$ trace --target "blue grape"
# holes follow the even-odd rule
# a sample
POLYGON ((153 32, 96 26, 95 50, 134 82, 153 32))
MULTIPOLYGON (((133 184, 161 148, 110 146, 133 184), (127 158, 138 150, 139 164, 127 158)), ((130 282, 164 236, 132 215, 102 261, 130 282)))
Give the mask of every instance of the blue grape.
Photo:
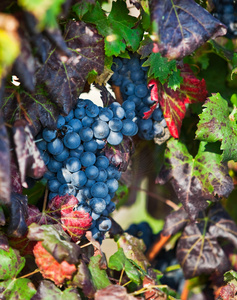
POLYGON ((72 110, 71 110, 68 115, 64 117, 66 122, 68 122, 73 119, 74 115, 74 111, 72 110))
POLYGON ((160 108, 156 108, 153 112, 152 116, 154 120, 159 122, 164 118, 163 115, 163 114, 160 108))
POLYGON ((76 118, 81 119, 85 116, 86 112, 85 114, 85 108, 83 107, 79 107, 75 109, 74 113, 76 118))
POLYGON ((87 187, 92 187, 95 182, 95 180, 89 179, 88 179, 85 185, 87 187))
POLYGON ((136 115, 135 111, 133 110, 127 110, 125 113, 126 120, 127 119, 133 119, 136 115))
POLYGON ((105 182, 107 178, 108 174, 107 176, 107 171, 103 168, 98 168, 99 172, 97 178, 96 176, 96 181, 101 182, 105 182))
POLYGON ((99 174, 99 170, 96 166, 92 165, 90 166, 85 169, 85 173, 88 179, 96 179, 99 174))
POLYGON ((71 174, 71 183, 78 188, 82 188, 87 182, 87 178, 84 171, 77 171, 79 172, 75 172, 71 174))
POLYGON ((107 169, 109 166, 109 161, 107 157, 102 155, 100 157, 99 155, 96 159, 95 165, 99 168, 102 168, 107 169))
POLYGON ((123 125, 122 121, 120 121, 122 120, 118 118, 114 118, 110 120, 108 124, 110 129, 113 131, 120 131, 122 129, 123 125))
POLYGON ((91 195, 96 198, 103 198, 107 196, 108 192, 108 186, 103 182, 96 182, 91 188, 91 195))
POLYGON ((64 124, 65 126, 65 122, 66 122, 64 117, 60 115, 59 116, 57 122, 57 128, 61 128, 64 124))
POLYGON ((138 69, 140 70, 136 70, 136 72, 131 72, 131 78, 133 82, 140 81, 144 79, 144 73, 142 69, 138 69))
POLYGON ((65 183, 70 183, 72 178, 71 173, 65 168, 60 169, 57 173, 57 178, 59 182, 64 184, 65 183))
POLYGON ((113 117, 113 113, 111 109, 107 107, 103 107, 105 108, 101 108, 99 115, 100 120, 107 122, 111 120, 113 117))
POLYGON ((78 148, 71 150, 70 149, 70 153, 69 151, 71 157, 75 157, 79 158, 84 151, 84 146, 81 144, 78 148))
POLYGON ((126 95, 130 95, 129 96, 134 94, 135 85, 131 82, 127 82, 124 86, 123 84, 123 91, 126 95))
POLYGON ((113 193, 117 191, 118 187, 118 181, 114 178, 110 178, 112 179, 108 179, 106 183, 107 184, 109 193, 113 193))
POLYGON ((94 118, 97 116, 98 116, 99 112, 99 108, 96 104, 92 103, 91 104, 86 106, 86 112, 87 116, 94 118))
POLYGON ((91 140, 92 140, 93 136, 93 130, 89 127, 84 127, 80 129, 79 133, 82 141, 87 142, 91 140))
POLYGON ((48 181, 48 187, 51 193, 52 192, 57 193, 61 184, 57 179, 52 179, 48 181))
POLYGON ((138 97, 142 98, 146 97, 146 96, 148 93, 148 89, 146 85, 144 84, 140 84, 136 86, 134 92, 134 94, 138 97))
MULTIPOLYGON (((93 211, 92 210, 91 216, 93 220, 94 221, 95 221, 100 218, 100 214, 97 214, 93 211)), ((96 225, 96 222, 94 222, 94 227, 96 225)), ((90 229, 93 228, 93 227, 90 227, 90 229)))
POLYGON ((130 119, 126 119, 122 121, 123 123, 123 127, 121 131, 122 134, 128 136, 132 136, 136 134, 137 133, 137 129, 138 129, 136 124, 131 120, 130 119))
POLYGON ((108 176, 109 180, 110 178, 114 178, 118 180, 120 179, 121 173, 117 168, 111 165, 107 168, 106 172, 107 171, 108 176))
POLYGON ((62 163, 58 161, 54 160, 56 159, 50 158, 50 160, 47 166, 48 170, 52 172, 56 172, 55 173, 59 171, 59 169, 63 168, 62 167, 62 163))
POLYGON ((89 199, 93 197, 91 197, 90 188, 88 187, 84 187, 82 190, 82 194, 85 199, 89 199))
POLYGON ((83 145, 86 152, 94 152, 94 154, 97 150, 98 146, 96 141, 95 140, 91 140, 91 141, 86 142, 85 141, 83 145))
POLYGON ((44 175, 44 178, 48 180, 53 179, 55 179, 55 174, 49 171, 46 171, 44 175))
POLYGON ((140 103, 141 104, 142 99, 141 98, 134 95, 132 95, 128 97, 127 100, 128 101, 133 101, 135 105, 136 106, 138 107, 140 103))
POLYGON ((116 117, 120 119, 123 119, 125 117, 125 113, 124 109, 120 106, 113 108, 114 117, 116 117))
POLYGON ((87 102, 86 103, 85 99, 81 99, 79 98, 76 106, 79 108, 83 108, 82 107, 84 108, 86 106, 87 102))
POLYGON ((86 116, 82 118, 81 122, 84 128, 85 127, 89 127, 93 124, 94 120, 94 118, 87 116, 86 116))
POLYGON ((122 103, 122 107, 123 107, 125 111, 128 110, 135 110, 135 105, 134 101, 130 100, 127 100, 122 103))
POLYGON ((65 124, 67 125, 63 125, 60 130, 61 130, 61 135, 64 136, 69 133, 73 132, 74 131, 72 126, 65 124))
POLYGON ((113 63, 111 67, 112 71, 115 71, 113 72, 120 70, 122 68, 123 64, 121 60, 122 59, 116 58, 114 58, 113 63))
POLYGON ((93 211, 97 214, 101 214, 104 210, 106 207, 106 201, 105 203, 104 199, 100 198, 92 198, 89 202, 89 204, 93 211))
POLYGON ((70 120, 68 124, 70 126, 73 128, 73 131, 78 133, 79 131, 82 127, 82 122, 78 119, 74 118, 70 120))
POLYGON ((109 214, 113 212, 115 210, 116 206, 114 202, 110 201, 110 202, 106 207, 107 211, 108 209, 109 214))
POLYGON ((102 139, 106 138, 109 134, 110 131, 109 128, 108 124, 106 122, 99 120, 98 120, 94 122, 92 126, 93 131, 94 135, 94 137, 98 139, 102 139))
POLYGON ((133 56, 128 62, 128 67, 130 71, 136 71, 140 69, 140 61, 138 57, 133 56))
POLYGON ((51 130, 47 128, 44 128, 43 133, 42 131, 42 136, 45 141, 47 142, 51 142, 56 138, 57 132, 56 130, 51 130))
POLYGON ((43 150, 43 151, 47 149, 47 142, 44 140, 41 141, 37 143, 37 147, 39 150, 43 150))
POLYGON ((79 159, 75 157, 70 157, 66 160, 65 165, 65 166, 70 173, 71 171, 71 173, 79 171, 81 168, 81 163, 79 159))
POLYGON ((62 141, 58 138, 57 138, 53 141, 48 143, 47 148, 48 152, 52 154, 53 155, 58 155, 63 152, 64 148, 62 141))
POLYGON ((94 165, 96 161, 96 155, 94 153, 90 152, 85 152, 81 154, 80 159, 81 163, 84 167, 88 167, 94 165))
POLYGON ((116 145, 122 144, 121 143, 123 139, 123 134, 121 132, 117 132, 111 131, 108 137, 107 138, 108 143, 115 146, 116 145))
POLYGON ((102 216, 106 217, 109 216, 109 210, 108 212, 107 208, 102 212, 101 216, 102 216))
POLYGON ((95 140, 97 144, 97 148, 100 150, 104 148, 106 144, 107 143, 103 140, 97 139, 95 140))
POLYGON ((67 148, 64 148, 62 152, 58 155, 54 155, 54 159, 58 161, 58 162, 62 162, 66 160, 69 156, 69 152, 67 148))
POLYGON ((59 189, 59 196, 62 196, 67 194, 75 196, 76 195, 76 191, 74 186, 71 184, 64 184, 60 186, 59 189))
POLYGON ((109 205, 111 201, 111 196, 108 194, 104 199, 106 203, 106 205, 109 205))
POLYGON ((97 221, 97 225, 96 225, 100 231, 107 231, 111 228, 112 224, 111 220, 109 218, 105 217, 100 217, 97 221))
POLYGON ((63 140, 65 146, 70 149, 75 149, 80 145, 81 141, 81 139, 79 135, 75 132, 71 132, 66 134, 63 140))

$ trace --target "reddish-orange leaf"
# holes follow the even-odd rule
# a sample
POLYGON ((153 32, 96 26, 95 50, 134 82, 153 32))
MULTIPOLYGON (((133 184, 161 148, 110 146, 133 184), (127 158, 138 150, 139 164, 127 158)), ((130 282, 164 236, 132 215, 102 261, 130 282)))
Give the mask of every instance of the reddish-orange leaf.
POLYGON ((62 285, 66 279, 70 280, 77 269, 75 265, 74 264, 70 264, 66 261, 62 261, 61 263, 57 262, 51 254, 47 251, 45 249, 42 245, 42 241, 38 241, 34 247, 33 252, 35 257, 35 261, 41 272, 44 278, 46 278, 52 280, 57 285, 62 285))
MULTIPOLYGON (((153 80, 149 82, 148 86, 153 86, 151 93, 152 100, 159 103, 163 112, 165 119, 171 135, 176 138, 180 137, 179 136, 183 118, 185 117, 186 110, 185 104, 192 103, 200 102, 204 102, 208 94, 206 88, 205 79, 200 80, 195 77, 192 71, 188 65, 184 65, 184 66, 181 70, 181 75, 183 78, 183 82, 180 87, 180 88, 175 91, 170 88, 168 88, 167 84, 162 85, 157 81, 153 80), (157 94, 155 93, 157 88, 157 94)), ((149 117, 149 113, 148 113, 146 117, 149 117)), ((151 108, 153 109, 154 104, 151 108)))

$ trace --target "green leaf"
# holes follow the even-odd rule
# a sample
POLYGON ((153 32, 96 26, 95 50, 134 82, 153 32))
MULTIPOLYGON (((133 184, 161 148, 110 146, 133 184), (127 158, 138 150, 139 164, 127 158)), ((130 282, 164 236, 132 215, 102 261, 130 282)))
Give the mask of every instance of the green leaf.
POLYGON ((235 283, 236 287, 237 285, 237 272, 233 270, 231 270, 227 272, 224 274, 224 281, 226 282, 230 282, 235 283))
POLYGON ((90 262, 88 267, 91 274, 92 279, 93 283, 97 290, 98 289, 102 289, 108 286, 109 285, 111 285, 111 283, 109 279, 105 270, 101 269, 100 269, 99 265, 100 265, 99 263, 101 259, 101 255, 97 255, 90 258, 90 262))
POLYGON ((40 22, 39 25, 42 28, 47 27, 45 26, 53 27, 57 26, 57 22, 56 18, 61 11, 61 7, 65 0, 50 0, 52 1, 44 0, 33 0, 35 1, 29 0, 18 0, 18 4, 25 10, 31 12, 36 18, 40 22))
POLYGON ((122 248, 119 248, 117 252, 112 255, 109 260, 109 265, 108 263, 109 268, 115 270, 120 271, 123 269, 124 269, 126 273, 130 280, 131 280, 137 284, 140 284, 141 278, 141 276, 139 272, 135 266, 127 259, 122 248))
POLYGON ((0 249, 0 280, 7 280, 13 278, 15 278, 23 268, 25 264, 25 258, 20 256, 19 252, 16 250, 10 247, 9 246, 9 250, 7 251, 0 249))
POLYGON ((92 5, 92 3, 85 1, 81 0, 83 1, 80 1, 74 5, 72 7, 72 11, 76 14, 80 21, 84 15, 91 9, 92 5))
POLYGON ((182 203, 190 218, 194 221, 198 214, 198 213, 208 207, 208 203, 207 200, 216 201, 217 197, 228 197, 233 188, 233 182, 228 173, 228 169, 227 165, 222 163, 222 159, 219 148, 219 143, 215 144, 208 144, 205 142, 201 142, 199 148, 197 155, 194 157, 190 154, 185 144, 181 141, 170 139, 167 143, 167 148, 165 154, 165 162, 157 179, 157 183, 163 184, 170 180, 178 198, 182 203))
POLYGON ((14 299, 21 300, 30 300, 36 293, 36 291, 33 285, 29 279, 25 278, 21 278, 17 279, 10 279, 6 281, 1 282, 0 285, 0 299, 7 299, 16 300, 14 299))
POLYGON ((162 57, 160 53, 152 53, 149 57, 143 64, 144 67, 149 66, 148 77, 154 77, 155 79, 159 79, 159 81, 163 84, 164 84, 170 74, 172 74, 173 71, 177 71, 176 62, 175 60, 168 61, 168 59, 163 57, 162 57))
POLYGON ((233 111, 229 114, 229 109, 227 101, 218 93, 207 99, 203 106, 205 107, 201 115, 200 116, 200 120, 198 124, 198 128, 196 134, 196 138, 202 140, 206 141, 211 142, 221 141, 221 150, 223 150, 222 159, 224 161, 232 160, 237 161, 237 150, 236 146, 237 142, 236 108, 234 107, 233 111))
POLYGON ((118 246, 122 248, 126 257, 131 260, 136 264, 142 269, 146 271, 147 267, 150 265, 146 258, 144 254, 145 250, 145 245, 143 241, 142 240, 128 234, 129 233, 125 233, 120 236, 120 237, 117 242, 118 246))
POLYGON ((63 291, 61 291, 57 286, 56 288, 55 284, 50 281, 46 280, 42 281, 41 281, 36 294, 35 297, 35 299, 51 300, 56 300, 54 299, 61 300, 67 299, 74 300, 79 300, 81 299, 79 293, 78 295, 77 289, 73 288, 68 288, 63 291))
POLYGON ((180 76, 181 71, 178 68, 177 71, 173 71, 169 77, 168 80, 168 87, 173 89, 175 92, 177 88, 180 88, 180 85, 183 81, 183 77, 180 76))
POLYGON ((137 20, 135 17, 130 16, 125 2, 121 0, 112 3, 112 8, 110 13, 107 18, 98 1, 92 11, 83 16, 83 20, 90 23, 95 24, 97 28, 99 33, 105 37, 105 54, 108 56, 116 55, 117 56, 126 49, 126 46, 129 47, 134 51, 139 47, 139 44, 142 37, 143 31, 140 25, 135 27, 137 20))

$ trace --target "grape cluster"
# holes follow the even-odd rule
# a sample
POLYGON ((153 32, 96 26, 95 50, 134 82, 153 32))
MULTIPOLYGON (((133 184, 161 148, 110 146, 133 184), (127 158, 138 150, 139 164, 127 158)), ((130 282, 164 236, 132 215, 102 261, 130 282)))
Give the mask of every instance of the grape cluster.
POLYGON ((213 0, 213 3, 215 7, 213 12, 213 16, 220 20, 222 23, 226 25, 228 30, 227 33, 227 37, 232 38, 236 38, 237 36, 237 1, 235 0, 213 0))
MULTIPOLYGON (((42 140, 36 144, 48 169, 44 177, 48 180, 49 200, 57 195, 62 196, 66 194, 74 195, 78 200, 78 205, 75 210, 89 212, 93 220, 92 225, 90 229, 94 238, 100 240, 105 232, 109 230, 111 226, 111 221, 108 216, 115 208, 115 204, 112 200, 118 187, 118 181, 122 173, 116 167, 112 165, 104 154, 103 149, 106 143, 113 145, 117 145, 121 143, 124 136, 132 136, 136 134, 138 130, 137 125, 129 118, 127 118, 127 112, 125 107, 116 102, 112 103, 109 107, 99 107, 91 101, 79 99, 76 108, 72 110, 66 117, 60 116, 57 121, 57 130, 52 130, 45 127, 37 138, 42 140)), ((135 107, 132 101, 130 107, 135 107)))
POLYGON ((151 100, 150 91, 147 86, 147 67, 143 67, 144 60, 142 60, 138 54, 130 54, 131 59, 123 58, 114 58, 112 69, 114 72, 111 78, 113 84, 120 87, 120 90, 123 97, 125 107, 127 108, 127 115, 137 123, 138 127, 138 134, 140 138, 147 140, 151 140, 155 138, 160 138, 164 136, 165 132, 166 122, 163 115, 158 103, 156 108, 152 114, 148 119, 143 119, 144 113, 150 111, 151 107, 155 102, 151 100), (129 106, 126 104, 132 101, 135 105, 135 113, 132 113, 129 106))

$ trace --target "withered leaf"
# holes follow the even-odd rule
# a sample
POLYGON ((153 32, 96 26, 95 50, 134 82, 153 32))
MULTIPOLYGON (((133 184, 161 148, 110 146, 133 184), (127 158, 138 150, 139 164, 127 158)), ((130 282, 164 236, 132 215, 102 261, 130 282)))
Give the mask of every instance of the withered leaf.
POLYGON ((130 137, 124 136, 121 144, 112 147, 108 145, 106 145, 105 150, 105 156, 109 159, 110 163, 116 166, 120 171, 125 172, 129 164, 131 157, 131 156, 134 152, 134 146, 133 141, 130 137))
POLYGON ((7 233, 9 236, 18 237, 22 237, 27 232, 27 228, 26 219, 28 215, 27 196, 22 195, 14 193, 12 193, 11 196, 10 217, 10 219, 9 224, 7 229, 7 233))
POLYGON ((157 36, 159 52, 164 56, 170 59, 181 59, 185 56, 190 54, 208 40, 215 37, 225 35, 227 31, 226 26, 216 19, 206 10, 200 6, 193 0, 152 0, 150 4, 151 17, 151 21, 155 23, 155 30, 154 35, 157 36))
POLYGON ((185 226, 190 220, 187 213, 182 206, 180 209, 171 213, 165 218, 165 223, 162 232, 163 235, 167 236, 171 235, 172 236, 175 234, 185 226))
POLYGON ((2 115, 1 110, 0 113, 0 203, 5 205, 9 205, 10 203, 10 192, 11 188, 10 169, 10 152, 8 136, 4 121, 2 115))
POLYGON ((203 274, 210 274, 214 272, 221 274, 230 269, 230 263, 219 242, 220 238, 230 241, 236 248, 237 244, 237 226, 220 204, 216 203, 211 207, 207 213, 203 212, 199 214, 198 220, 196 223, 192 222, 188 223, 183 232, 181 237, 178 242, 177 247, 177 257, 182 268, 186 278, 189 278, 203 274))
POLYGON ((13 129, 13 137, 15 145, 15 150, 19 167, 21 178, 22 185, 25 185, 26 188, 28 186, 25 182, 26 175, 37 179, 38 178, 42 177, 46 170, 46 167, 40 155, 40 153, 34 141, 32 134, 28 125, 24 120, 20 120, 15 122, 13 129))
POLYGON ((138 299, 128 294, 126 288, 122 286, 118 285, 110 285, 106 287, 97 291, 95 295, 95 300, 133 300, 138 299))
POLYGON ((36 75, 38 83, 46 84, 46 90, 53 102, 55 102, 64 114, 68 114, 69 112, 76 103, 79 95, 83 90, 89 72, 93 70, 99 74, 103 72, 104 66, 104 43, 102 37, 97 32, 95 28, 82 22, 69 21, 65 30, 65 40, 69 49, 73 52, 69 58, 60 54, 53 49, 49 53, 46 63, 38 70, 36 75))
POLYGON ((189 153, 185 144, 181 141, 170 139, 167 144, 167 148, 165 154, 165 162, 157 179, 157 183, 163 184, 170 180, 179 200, 181 201, 186 211, 191 219, 194 220, 200 211, 207 208, 208 204, 207 200, 216 201, 222 197, 228 197, 233 188, 233 182, 228 173, 227 165, 221 162, 222 160, 221 154, 218 153, 219 149, 216 145, 212 144, 208 145, 204 142, 200 142, 199 150, 196 156, 194 157, 189 153))

